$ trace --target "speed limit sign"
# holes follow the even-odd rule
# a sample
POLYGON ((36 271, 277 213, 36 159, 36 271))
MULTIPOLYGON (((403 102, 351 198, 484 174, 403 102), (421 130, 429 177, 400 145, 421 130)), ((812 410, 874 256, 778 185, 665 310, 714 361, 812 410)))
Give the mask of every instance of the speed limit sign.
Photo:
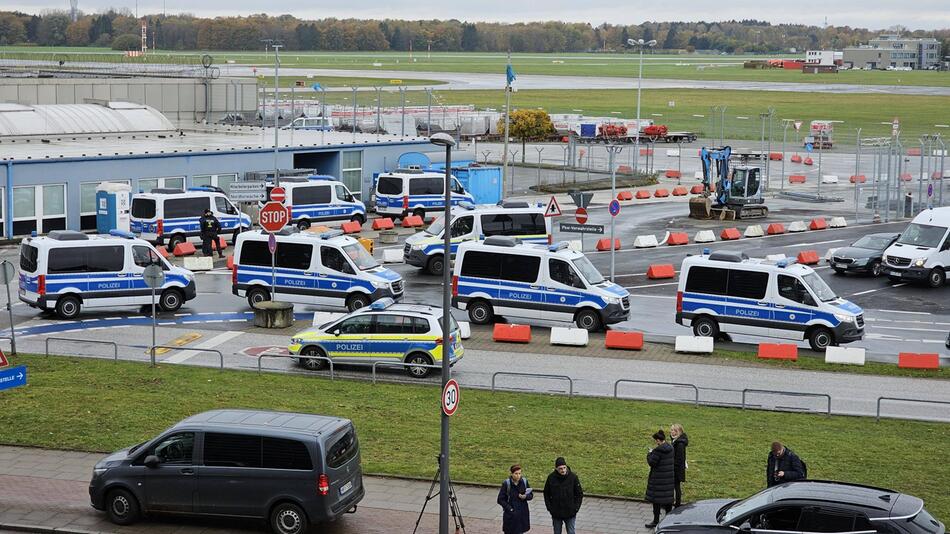
POLYGON ((448 416, 452 416, 457 410, 459 405, 460 393, 459 384, 454 379, 450 379, 446 384, 443 390, 442 397, 442 411, 448 416))

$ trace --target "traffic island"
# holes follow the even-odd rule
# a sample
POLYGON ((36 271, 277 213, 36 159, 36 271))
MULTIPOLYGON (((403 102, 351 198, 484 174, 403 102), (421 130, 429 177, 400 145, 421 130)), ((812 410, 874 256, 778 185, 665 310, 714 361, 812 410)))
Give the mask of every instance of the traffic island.
POLYGON ((288 302, 272 301, 265 301, 253 305, 254 315, 253 324, 258 327, 270 329, 282 329, 290 327, 294 325, 293 304, 288 302))

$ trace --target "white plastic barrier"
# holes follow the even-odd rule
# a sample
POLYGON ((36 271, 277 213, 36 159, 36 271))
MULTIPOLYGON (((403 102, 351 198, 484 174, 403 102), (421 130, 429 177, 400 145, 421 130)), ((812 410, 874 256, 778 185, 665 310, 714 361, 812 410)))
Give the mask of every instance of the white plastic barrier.
POLYGON ((839 183, 839 177, 836 175, 823 175, 821 178, 821 183, 824 184, 835 184, 839 183))
POLYGON ((470 323, 466 321, 459 321, 458 324, 460 329, 462 340, 471 338, 471 330, 470 323))
POLYGON ((676 336, 675 341, 675 352, 680 353, 696 353, 709 354, 713 352, 714 348, 714 338, 710 337, 684 336, 676 336))
POLYGON ((793 233, 804 232, 808 230, 808 226, 802 221, 794 221, 788 225, 788 232, 793 233))
POLYGON ((695 171, 694 176, 694 178, 698 180, 702 180, 703 178, 703 172, 701 171, 695 171))
POLYGON ((704 243, 715 242, 716 240, 714 232, 711 230, 704 230, 697 232, 694 238, 694 243, 704 243))
POLYGON ((185 256, 183 265, 185 269, 193 271, 209 271, 213 269, 213 257, 195 256, 185 256))
POLYGON ((775 261, 775 262, 787 259, 786 255, 784 254, 768 254, 770 255, 766 255, 766 260, 769 261, 775 261))
POLYGON ((865 363, 865 348, 851 347, 830 346, 826 349, 825 358, 826 363, 842 364, 859 365, 863 366, 865 363))
POLYGON ((842 228, 847 226, 846 220, 842 217, 832 217, 828 223, 829 227, 834 228, 842 228))
POLYGON ((666 149, 666 155, 669 157, 679 157, 680 153, 680 149, 666 149))
POLYGON ((765 235, 765 233, 761 225, 751 225, 746 228, 744 235, 746 237, 761 237, 765 235))
POLYGON ((587 346, 589 337, 587 329, 564 327, 552 327, 550 341, 552 345, 587 346))
POLYGON ((404 260, 404 252, 402 248, 387 248, 382 250, 383 254, 383 263, 402 263, 404 260))
POLYGON ((312 326, 319 326, 336 320, 344 316, 346 314, 339 312, 327 312, 322 311, 318 312, 314 312, 312 326))
POLYGON ((657 239, 655 235, 649 234, 651 235, 639 235, 635 238, 634 245, 635 248, 646 248, 657 247, 658 243, 657 239))

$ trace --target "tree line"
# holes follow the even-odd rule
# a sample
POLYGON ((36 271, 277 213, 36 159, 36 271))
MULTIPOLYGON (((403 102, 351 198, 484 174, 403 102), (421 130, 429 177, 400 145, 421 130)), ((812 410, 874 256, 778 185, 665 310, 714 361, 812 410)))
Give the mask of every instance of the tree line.
POLYGON ((133 49, 139 46, 142 21, 149 25, 149 47, 167 50, 225 50, 234 51, 262 49, 261 38, 280 38, 287 50, 360 51, 404 51, 501 52, 508 51, 525 53, 623 51, 629 38, 657 41, 657 50, 714 51, 732 53, 783 53, 813 49, 837 49, 866 42, 884 31, 900 31, 903 35, 936 37, 944 42, 944 51, 950 52, 950 29, 929 32, 896 27, 880 30, 842 26, 821 27, 796 24, 776 24, 755 20, 704 22, 646 22, 636 25, 592 24, 551 21, 523 23, 466 22, 455 20, 375 20, 341 19, 302 20, 290 15, 202 18, 189 15, 146 15, 136 19, 126 8, 94 14, 81 14, 74 22, 65 11, 46 11, 40 14, 0 11, 0 45, 29 44, 44 46, 91 46, 133 49))

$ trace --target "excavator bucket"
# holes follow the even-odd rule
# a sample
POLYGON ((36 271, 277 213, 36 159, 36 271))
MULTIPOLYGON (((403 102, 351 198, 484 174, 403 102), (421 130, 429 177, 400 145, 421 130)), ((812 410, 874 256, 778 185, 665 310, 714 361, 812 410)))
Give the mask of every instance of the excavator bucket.
POLYGON ((689 214, 690 218, 706 220, 712 218, 712 201, 709 197, 700 195, 690 198, 689 203, 689 214))

